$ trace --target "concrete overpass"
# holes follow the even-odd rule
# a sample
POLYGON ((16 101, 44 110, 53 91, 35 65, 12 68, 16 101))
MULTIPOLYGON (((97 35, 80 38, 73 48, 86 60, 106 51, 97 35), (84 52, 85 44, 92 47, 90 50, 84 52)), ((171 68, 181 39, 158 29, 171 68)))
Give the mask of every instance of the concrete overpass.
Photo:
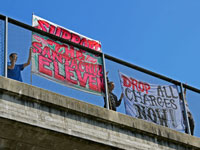
POLYGON ((2 77, 0 77, 0 150, 79 150, 119 150, 123 149, 130 150, 200 150, 200 138, 199 138, 175 131, 168 128, 131 117, 126 115, 86 103, 39 88, 2 77))

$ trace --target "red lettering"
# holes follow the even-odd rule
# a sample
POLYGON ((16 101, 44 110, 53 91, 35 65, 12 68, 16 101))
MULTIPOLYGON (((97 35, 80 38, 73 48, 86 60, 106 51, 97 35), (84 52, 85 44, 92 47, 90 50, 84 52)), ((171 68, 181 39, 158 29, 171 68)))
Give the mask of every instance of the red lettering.
POLYGON ((74 59, 72 59, 70 67, 76 69, 77 71, 78 66, 77 65, 77 61, 74 59))
POLYGON ((104 80, 102 77, 98 77, 96 78, 97 80, 97 88, 98 86, 97 91, 99 92, 104 91, 105 93, 104 80))
POLYGON ((123 86, 127 87, 131 87, 131 83, 130 79, 123 75, 122 76, 123 82, 123 86))
POLYGON ((144 88, 146 92, 147 95, 148 93, 148 89, 149 91, 151 87, 150 86, 148 83, 144 83, 144 88))
POLYGON ((68 31, 64 29, 63 28, 62 37, 63 38, 67 40, 70 40, 71 38, 71 33, 68 31))
POLYGON ((82 87, 86 87, 86 84, 89 77, 89 74, 88 73, 83 73, 83 75, 81 73, 79 70, 76 71, 77 74, 77 77, 81 87, 82 86, 82 87), (82 77, 83 76, 83 77, 82 77))
POLYGON ((66 77, 66 81, 70 83, 78 85, 76 84, 78 84, 77 80, 70 79, 72 78, 70 77, 75 78, 74 73, 76 72, 70 72, 75 70, 74 69, 69 67, 70 66, 65 66, 66 77))
POLYGON ((43 56, 47 55, 49 59, 51 59, 50 48, 46 46, 45 46, 42 52, 42 53, 43 56))
POLYGON ((49 33, 55 35, 59 37, 62 37, 63 39, 70 40, 75 43, 79 44, 83 46, 88 47, 97 51, 101 51, 101 44, 98 42, 91 40, 86 39, 88 38, 82 38, 78 35, 67 30, 62 28, 62 27, 57 26, 57 27, 51 24, 50 24, 46 21, 42 20, 38 20, 38 25, 35 27, 49 33))
POLYGON ((144 83, 142 82, 138 82, 138 87, 139 91, 144 92, 144 83))
POLYGON ((32 42, 33 49, 33 53, 41 53, 42 52, 42 48, 40 47, 42 47, 42 43, 36 42, 32 42))
POLYGON ((85 56, 83 55, 82 51, 76 50, 76 59, 80 61, 85 60, 85 56))
POLYGON ((49 39, 47 39, 48 44, 52 46, 55 45, 55 50, 58 54, 61 46, 61 45, 57 43, 56 42, 49 39))
POLYGON ((103 74, 102 65, 94 64, 94 71, 95 69, 94 73, 95 71, 94 75, 96 75, 100 77, 103 77, 103 74))
POLYGON ((94 70, 95 69, 94 64, 89 64, 90 68, 90 74, 96 75, 93 73, 95 73, 94 70))
POLYGON ((100 44, 96 42, 95 47, 96 52, 97 51, 101 51, 101 44, 100 44))
POLYGON ((80 45, 87 47, 89 47, 88 44, 88 40, 86 38, 82 38, 80 42, 80 45))
POLYGON ((90 62, 94 64, 95 63, 97 63, 97 59, 92 57, 93 56, 87 55, 86 61, 90 62))
POLYGON ((92 64, 93 68, 93 73, 96 77, 98 73, 98 65, 96 64, 92 64))
POLYGON ((65 65, 69 66, 71 61, 71 58, 64 55, 63 58, 65 61, 65 65))
POLYGON ((63 76, 59 74, 59 69, 58 62, 56 61, 54 61, 54 77, 59 80, 64 81, 64 77, 63 76))
POLYGON ((65 54, 66 56, 74 58, 74 48, 75 47, 71 46, 64 44, 63 46, 65 50, 65 54))
POLYGON ((85 70, 85 63, 84 63, 81 61, 80 60, 78 67, 79 65, 79 70, 82 72, 86 71, 85 70))
POLYGON ((45 66, 46 66, 50 67, 50 63, 53 62, 51 60, 41 55, 38 56, 39 66, 39 72, 43 73, 49 76, 52 76, 52 71, 51 70, 46 68, 45 66))
POLYGON ((86 64, 86 70, 85 68, 86 72, 87 72, 91 74, 94 74, 94 69, 95 69, 93 64, 88 63, 84 63, 86 64))
POLYGON ((54 51, 52 51, 52 59, 55 61, 60 61, 58 62, 62 63, 62 55, 60 55, 54 51))
POLYGON ((101 77, 103 77, 103 70, 102 65, 97 65, 98 72, 97 70, 98 73, 96 74, 101 77))
POLYGON ((94 49, 97 51, 100 51, 101 47, 101 45, 95 41, 88 40, 89 46, 89 48, 94 49))
POLYGON ((47 22, 43 20, 38 20, 38 24, 40 25, 36 26, 36 28, 40 29, 46 32, 48 32, 48 31, 50 24, 47 22))
POLYGON ((73 33, 72 32, 72 37, 71 41, 78 44, 80 43, 80 37, 77 35, 73 33))
POLYGON ((137 84, 138 84, 137 80, 131 78, 130 81, 131 79, 132 85, 132 89, 135 90, 135 86, 138 92, 138 88, 137 84))
POLYGON ((59 37, 61 36, 61 30, 63 30, 59 27, 57 27, 56 30, 56 34, 55 35, 59 37))
POLYGON ((149 91, 151 87, 150 86, 148 83, 144 83, 135 79, 132 78, 128 79, 130 78, 123 76, 125 75, 122 75, 123 83, 123 85, 127 87, 131 87, 132 84, 132 89, 135 90, 139 91, 140 92, 144 92, 145 90, 146 94, 148 94, 148 89, 149 91))
POLYGON ((55 26, 54 25, 50 25, 49 33, 51 34, 55 34, 55 26))
POLYGON ((89 75, 89 87, 91 90, 98 91, 98 89, 99 89, 97 84, 96 77, 92 75, 89 75))

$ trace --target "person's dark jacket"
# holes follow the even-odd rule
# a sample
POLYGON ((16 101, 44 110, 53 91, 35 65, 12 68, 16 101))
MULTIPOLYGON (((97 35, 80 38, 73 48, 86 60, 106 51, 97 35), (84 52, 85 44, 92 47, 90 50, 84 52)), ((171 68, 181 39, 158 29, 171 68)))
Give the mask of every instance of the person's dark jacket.
MULTIPOLYGON (((116 107, 120 106, 122 99, 118 100, 116 95, 111 92, 109 92, 108 96, 109 104, 109 108, 112 110, 116 111, 116 107)), ((104 108, 106 108, 106 103, 105 101, 104 108)))

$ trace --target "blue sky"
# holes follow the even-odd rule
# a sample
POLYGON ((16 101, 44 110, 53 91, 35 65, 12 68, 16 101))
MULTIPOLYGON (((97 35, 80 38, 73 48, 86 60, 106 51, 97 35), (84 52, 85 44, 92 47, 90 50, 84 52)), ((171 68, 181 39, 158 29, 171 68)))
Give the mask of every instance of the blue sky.
MULTIPOLYGON (((200 70, 198 70, 200 50, 200 1, 198 0, 114 0, 103 0, 99 1, 87 0, 75 0, 71 1, 67 0, 59 0, 55 1, 47 0, 5 0, 1 2, 0 13, 4 15, 25 23, 31 25, 33 12, 37 15, 50 21, 79 33, 97 40, 101 41, 103 52, 136 65, 171 78, 195 87, 200 89, 200 83, 199 78, 200 74, 200 70)), ((187 99, 191 110, 194 115, 195 121, 197 126, 200 126, 200 116, 198 111, 200 103, 200 95, 190 92, 187 99)), ((110 63, 107 68, 110 71, 109 76, 114 80, 119 80, 115 73, 112 69, 114 64, 110 63)), ((40 78, 33 77, 38 83, 34 85, 44 84, 43 88, 48 88, 47 87, 45 82, 40 82, 40 78)), ((197 127, 194 134, 200 138, 200 128, 197 127)), ((119 97, 121 89, 117 86, 115 91, 119 97)), ((60 89, 55 92, 64 93, 66 89, 60 89)), ((118 110, 123 113, 123 105, 118 110)), ((27 57, 21 55, 22 61, 27 57)), ((132 75, 129 71, 125 71, 127 74, 132 75)), ((143 78, 139 73, 137 76, 143 78)), ((15 48, 11 43, 10 47, 15 48)), ((31 75, 28 72, 25 76, 31 75)), ((152 83, 155 79, 151 79, 152 83)), ((98 105, 102 105, 101 101, 98 105)))

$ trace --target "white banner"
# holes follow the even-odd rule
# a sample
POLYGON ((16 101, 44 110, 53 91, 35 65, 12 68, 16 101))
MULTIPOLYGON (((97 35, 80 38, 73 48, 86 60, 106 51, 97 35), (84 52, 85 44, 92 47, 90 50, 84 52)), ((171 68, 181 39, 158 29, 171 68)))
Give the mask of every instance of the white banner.
POLYGON ((144 82, 138 80, 128 76, 119 72, 120 80, 121 80, 121 84, 124 96, 124 100, 126 113, 127 114, 134 117, 148 121, 164 126, 180 131, 184 130, 183 118, 181 109, 180 104, 179 96, 177 87, 174 85, 154 85, 144 82))
MULTIPOLYGON (((102 57, 96 55, 85 51, 76 47, 71 44, 67 44, 59 41, 54 40, 48 36, 44 36, 34 32, 32 32, 32 73, 36 74, 40 76, 75 89, 94 94, 99 95, 104 95, 104 82, 102 64, 102 57)), ((87 47, 92 48, 95 50, 100 50, 99 44, 98 42, 83 36, 70 30, 64 28, 43 19, 39 17, 33 15, 33 21, 32 25, 37 28, 63 38, 84 46, 89 46, 87 47)))
POLYGON ((101 43, 98 41, 87 37, 73 31, 63 27, 51 22, 44 19, 40 17, 33 15, 32 26, 42 30, 51 34, 53 34, 64 39, 68 40, 77 44, 79 44, 86 47, 93 49, 97 51, 101 51, 101 43))

